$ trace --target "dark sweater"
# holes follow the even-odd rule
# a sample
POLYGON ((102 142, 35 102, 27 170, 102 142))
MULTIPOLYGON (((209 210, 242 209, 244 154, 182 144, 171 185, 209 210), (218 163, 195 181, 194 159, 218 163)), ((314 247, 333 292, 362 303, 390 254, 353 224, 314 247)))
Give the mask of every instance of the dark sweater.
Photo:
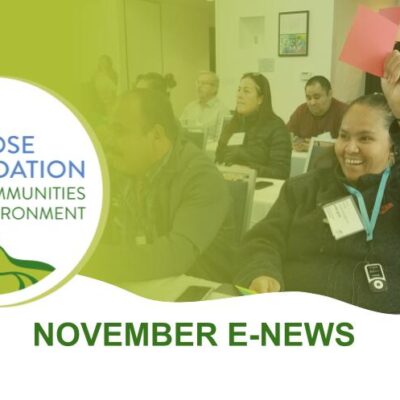
POLYGON ((324 115, 320 116, 314 116, 310 111, 306 103, 301 104, 294 112, 291 116, 287 126, 289 131, 293 133, 296 136, 304 138, 311 138, 325 132, 330 132, 332 137, 336 138, 340 129, 342 118, 348 107, 348 105, 339 101, 333 97, 329 110, 324 115))

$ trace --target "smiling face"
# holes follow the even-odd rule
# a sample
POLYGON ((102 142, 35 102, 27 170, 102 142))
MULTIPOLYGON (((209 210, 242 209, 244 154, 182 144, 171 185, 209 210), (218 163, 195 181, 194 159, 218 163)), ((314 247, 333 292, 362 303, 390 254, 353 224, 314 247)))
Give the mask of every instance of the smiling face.
POLYGON ((314 116, 323 116, 329 109, 331 104, 332 98, 332 90, 327 91, 322 87, 320 83, 316 82, 312 84, 305 87, 305 92, 308 109, 314 116))
POLYGON ((392 155, 392 144, 387 126, 385 120, 385 114, 383 110, 362 104, 355 104, 348 110, 343 119, 338 138, 335 144, 335 152, 345 177, 351 182, 355 182, 362 176, 368 174, 379 174, 388 166, 392 155))
POLYGON ((259 89, 256 83, 250 78, 246 77, 241 80, 240 83, 237 94, 237 99, 236 110, 239 114, 244 115, 248 115, 256 111, 260 106, 263 100, 263 96, 259 94, 259 89))

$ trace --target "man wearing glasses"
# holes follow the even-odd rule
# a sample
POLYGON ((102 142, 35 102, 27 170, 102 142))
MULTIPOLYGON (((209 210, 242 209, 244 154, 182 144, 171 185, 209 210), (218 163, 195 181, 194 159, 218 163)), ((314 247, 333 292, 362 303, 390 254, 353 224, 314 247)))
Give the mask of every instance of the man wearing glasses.
POLYGON ((213 72, 208 71, 204 71, 199 74, 196 85, 198 99, 188 104, 184 110, 180 118, 180 121, 183 127, 189 129, 202 129, 207 136, 208 141, 217 141, 219 137, 223 122, 224 116, 229 115, 229 111, 228 110, 217 97, 219 85, 219 80, 217 75, 213 72))

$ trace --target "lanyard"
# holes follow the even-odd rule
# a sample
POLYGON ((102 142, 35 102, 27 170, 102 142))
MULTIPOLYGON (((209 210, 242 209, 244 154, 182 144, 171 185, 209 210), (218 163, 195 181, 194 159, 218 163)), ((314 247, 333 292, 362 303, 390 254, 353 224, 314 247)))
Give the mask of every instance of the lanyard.
POLYGON ((361 214, 361 217, 366 230, 367 236, 366 240, 370 242, 373 238, 373 232, 377 221, 383 198, 384 192, 390 173, 390 167, 387 167, 382 175, 371 216, 371 218, 369 218, 364 199, 360 191, 348 185, 345 186, 349 193, 356 196, 361 214))

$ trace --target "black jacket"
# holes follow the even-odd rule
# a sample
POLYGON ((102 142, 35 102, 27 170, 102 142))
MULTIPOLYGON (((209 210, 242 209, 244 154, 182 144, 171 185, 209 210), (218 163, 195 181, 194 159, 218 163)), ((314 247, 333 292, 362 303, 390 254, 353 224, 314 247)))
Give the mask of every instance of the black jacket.
POLYGON ((242 145, 227 145, 232 134, 230 125, 222 134, 218 146, 216 154, 216 162, 229 165, 236 164, 247 166, 256 170, 259 177, 266 177, 278 179, 287 179, 290 173, 291 151, 291 144, 290 135, 285 124, 279 117, 275 116, 265 121, 260 121, 257 113, 247 117, 241 117, 240 125, 237 130, 239 132, 245 132, 244 140, 242 145))
MULTIPOLYGON (((386 187, 380 215, 375 228, 373 241, 367 244, 365 231, 338 240, 334 240, 321 205, 349 195, 343 184, 344 179, 339 168, 318 170, 288 180, 283 187, 277 201, 265 219, 259 222, 246 236, 240 252, 241 270, 237 280, 243 285, 249 285, 254 278, 264 275, 276 278, 287 291, 302 291, 326 295, 366 308, 387 313, 400 313, 400 188, 398 166, 393 171, 386 187), (372 263, 381 263, 387 278, 388 291, 381 293, 373 293, 369 288, 364 269, 365 261, 372 263)), ((375 199, 381 175, 368 175, 361 178, 358 183, 358 188, 362 193, 370 215, 375 199)))

